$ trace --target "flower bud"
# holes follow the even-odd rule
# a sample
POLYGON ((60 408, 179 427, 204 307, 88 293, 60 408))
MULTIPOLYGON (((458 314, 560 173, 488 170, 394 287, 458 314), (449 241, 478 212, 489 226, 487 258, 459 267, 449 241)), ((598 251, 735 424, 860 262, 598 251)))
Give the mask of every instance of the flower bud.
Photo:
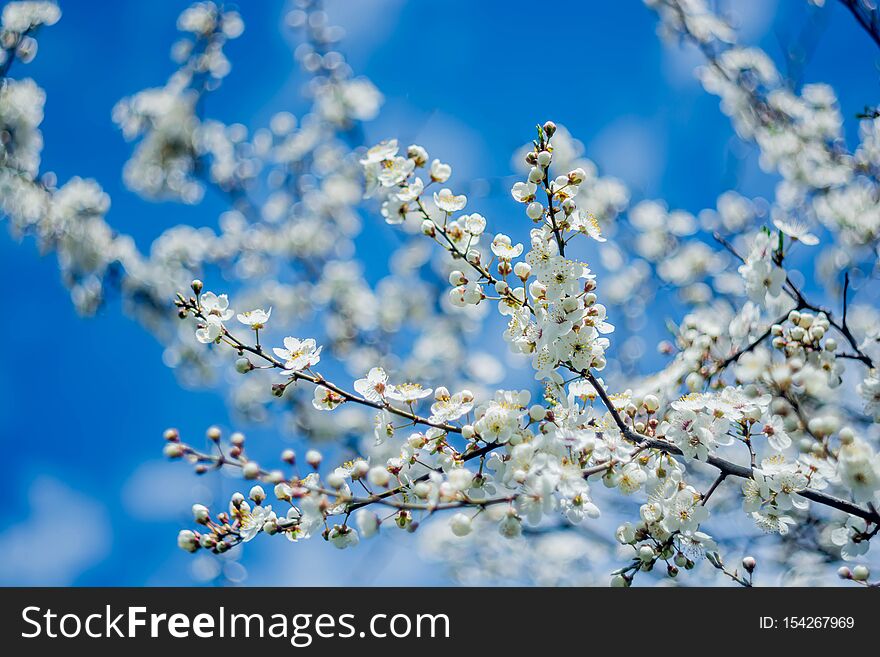
POLYGON ((242 468, 242 473, 245 479, 249 479, 250 480, 255 479, 259 476, 260 470, 259 466, 256 462, 252 461, 247 461, 242 468))
POLYGON ((470 517, 469 517, 463 513, 456 513, 450 520, 450 528, 454 535, 459 537, 463 537, 469 534, 472 529, 472 525, 470 517))
POLYGON ((192 530, 181 530, 178 535, 177 540, 177 544, 179 548, 191 553, 196 552, 200 546, 198 537, 192 530))
POLYGON ((582 183, 586 178, 586 171, 582 168, 579 167, 569 172, 568 177, 569 181, 573 184, 578 185, 582 183))
POLYGON ((515 538, 521 535, 522 527, 520 520, 513 512, 509 512, 507 516, 500 522, 498 528, 500 534, 506 538, 515 538))
POLYGON ((351 473, 352 479, 357 480, 361 479, 366 476, 369 470, 369 465, 366 460, 361 459, 357 459, 353 464, 351 469, 351 473))
POLYGON ((699 390, 703 387, 704 381, 703 377, 699 374, 695 372, 691 372, 685 379, 685 383, 688 388, 692 393, 699 390))
POLYGON ((543 216, 544 208, 542 204, 536 201, 533 201, 527 206, 526 213, 528 217, 534 220, 539 220, 543 216))
POLYGON ((528 263, 524 262, 517 262, 514 266, 513 270, 515 275, 519 278, 524 281, 528 279, 530 275, 531 271, 531 267, 528 263))
POLYGON ((856 581, 867 581, 870 575, 870 572, 867 566, 861 564, 854 567, 852 571, 852 578, 856 581))
POLYGON ((315 469, 319 467, 321 463, 323 458, 320 452, 316 450, 308 450, 305 458, 308 465, 315 469))
POLYGON ((407 152, 407 157, 413 160, 416 165, 420 167, 426 165, 428 158, 428 153, 423 147, 413 144, 408 147, 407 152))
POLYGON ((249 498, 257 504, 261 504, 266 498, 266 494, 263 488, 259 485, 255 485, 250 489, 249 494, 249 498))
POLYGON ((377 534, 380 526, 380 521, 378 517, 374 512, 365 509, 361 509, 356 515, 356 521, 360 534, 365 538, 369 538, 377 534))
POLYGON ((237 372, 241 374, 245 374, 251 371, 253 367, 250 361, 246 358, 243 357, 236 360, 235 364, 235 368, 237 372))
POLYGON ((184 453, 184 447, 178 443, 169 443, 165 445, 163 451, 164 455, 168 458, 174 459, 182 457, 184 453))
POLYGON ((385 467, 375 466, 368 471, 368 479, 371 484, 375 486, 386 487, 390 480, 390 475, 385 467))
POLYGON ((277 499, 284 501, 291 499, 291 489, 289 485, 282 483, 278 483, 274 488, 274 494, 277 499))
POLYGON ((577 298, 573 297, 565 297, 562 302, 562 308, 566 313, 570 313, 574 311, 579 308, 579 303, 577 298))
POLYGON ((755 570, 757 563, 755 558, 751 556, 747 556, 743 558, 742 563, 743 568, 749 573, 751 573, 755 570))
POLYGON ((192 514, 195 522, 199 524, 206 525, 210 517, 209 509, 205 506, 200 504, 194 504, 192 507, 192 514))
POLYGON ((450 284, 454 286, 458 286, 465 285, 468 281, 462 272, 458 270, 453 270, 449 275, 448 279, 450 284))
POLYGON ((326 476, 326 481, 329 486, 334 489, 339 489, 343 487, 345 483, 345 478, 340 474, 335 471, 326 476))
POLYGON ((610 584, 611 588, 621 588, 630 586, 629 580, 621 574, 617 574, 612 577, 610 584))

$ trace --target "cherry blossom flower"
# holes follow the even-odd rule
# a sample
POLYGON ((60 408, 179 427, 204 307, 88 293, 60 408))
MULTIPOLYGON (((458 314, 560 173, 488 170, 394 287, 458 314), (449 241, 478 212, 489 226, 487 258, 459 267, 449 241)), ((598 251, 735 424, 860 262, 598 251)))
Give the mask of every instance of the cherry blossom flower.
POLYGON ((445 164, 436 159, 434 159, 431 164, 430 169, 430 174, 432 181, 440 183, 445 183, 450 177, 452 173, 452 168, 447 164, 445 164))
POLYGON ((399 149, 397 139, 389 139, 391 140, 382 141, 368 149, 364 158, 360 159, 360 163, 365 166, 379 164, 387 160, 390 160, 396 156, 399 149))
POLYGON ((801 243, 807 246, 814 246, 819 244, 819 238, 810 232, 809 226, 794 219, 783 219, 778 217, 773 220, 774 226, 784 234, 801 243))
POLYGON ((867 533, 867 522, 863 519, 849 516, 844 525, 835 529, 831 533, 831 539, 832 543, 840 548, 841 556, 846 560, 854 560, 866 554, 870 546, 869 541, 864 539, 867 533))
POLYGON ((237 314, 238 321, 254 330, 260 330, 264 328, 271 315, 272 309, 270 308, 267 312, 262 309, 257 309, 237 314))
POLYGON ((523 253, 523 244, 512 245, 510 237, 499 233, 494 238, 491 247, 493 253, 500 258, 508 261, 518 257, 523 253))
POLYGON ((359 379, 354 382, 354 389, 362 396, 366 399, 373 402, 383 402, 388 386, 388 379, 387 375, 383 369, 379 367, 373 367, 365 378, 359 379))
POLYGON ((701 496, 692 488, 688 487, 677 492, 670 501, 669 506, 664 512, 662 524, 666 531, 671 532, 681 531, 686 533, 696 531, 702 522, 705 522, 709 515, 708 510, 704 505, 700 504, 701 496))
POLYGON ((255 506, 251 511, 245 507, 248 505, 243 505, 240 517, 239 533, 243 542, 248 542, 252 540, 262 531, 264 526, 267 522, 275 517, 271 506, 255 506))
POLYGON ((791 445, 791 440, 786 431, 785 432, 784 422, 782 418, 778 416, 772 416, 765 424, 762 431, 767 437, 769 443, 772 448, 778 451, 783 451, 791 445))
POLYGON ((607 240, 601 234, 601 228, 593 213, 588 213, 578 212, 571 223, 573 229, 585 234, 598 242, 606 242, 607 240))
POLYGON ((455 195, 448 189, 443 188, 440 192, 435 192, 433 196, 435 205, 441 210, 448 213, 452 213, 463 209, 468 201, 465 195, 455 195))
POLYGON ((359 536, 357 531, 353 528, 342 525, 336 525, 329 531, 328 540, 338 549, 343 549, 355 546, 359 543, 359 536))
POLYGON ((345 398, 334 391, 320 385, 315 387, 313 402, 314 409, 325 411, 329 411, 334 409, 341 404, 345 402, 345 398))
POLYGON ((386 389, 385 395, 390 399, 407 403, 414 403, 429 396, 432 392, 432 388, 423 388, 421 384, 409 382, 395 385, 389 385, 386 389))
POLYGON ((221 318, 215 314, 209 314, 206 319, 204 325, 196 329, 195 333, 198 341, 204 344, 212 343, 219 339, 223 331, 223 326, 221 318))
POLYGON ((303 340, 292 337, 288 337, 283 340, 284 348, 272 348, 275 355, 284 362, 285 370, 292 371, 299 371, 316 365, 320 360, 320 355, 323 347, 316 345, 316 341, 310 338, 303 340))
POLYGON ((415 165, 413 161, 407 158, 397 156, 390 159, 384 160, 381 168, 378 173, 378 182, 384 187, 394 187, 405 181, 413 172, 415 165))
POLYGON ((212 292, 206 292, 200 296, 200 302, 202 311, 205 315, 217 317, 220 321, 227 321, 233 317, 234 311, 229 306, 228 298, 226 294, 217 295, 212 292))
POLYGON ((450 395, 448 391, 444 388, 438 388, 435 392, 435 402, 431 407, 431 413, 430 420, 433 422, 448 422, 456 420, 470 412, 474 405, 474 396, 472 392, 468 390, 463 390, 450 395))
POLYGON ((537 185, 531 182, 516 182, 512 189, 512 196, 516 201, 524 203, 529 203, 533 201, 536 195, 537 185))
MULTIPOLYGON (((301 459, 285 448, 279 470, 259 463, 243 434, 208 430, 209 450, 184 442, 177 430, 166 431, 164 453, 205 473, 220 466, 254 484, 248 496, 232 494, 227 513, 194 507, 195 529, 178 534, 180 549, 220 554, 261 534, 300 541, 321 536, 341 550, 377 535, 382 524, 420 533, 446 566, 470 577, 492 572, 542 578, 560 552, 559 583, 574 584, 586 568, 576 561, 630 560, 610 567, 615 585, 627 586, 644 571, 701 576, 700 559, 740 584, 750 586, 756 560, 743 561, 748 575, 726 568, 719 553, 736 546, 709 534, 736 515, 751 517, 760 529, 783 536, 808 516, 819 531, 797 535, 799 552, 852 560, 868 552, 880 499, 880 459, 877 454, 879 319, 866 278, 880 234, 877 175, 880 164, 880 119, 864 119, 853 151, 834 90, 823 84, 791 84, 764 51, 739 43, 737 32, 702 0, 649 0, 666 37, 700 46, 700 83, 719 99, 739 138, 754 143, 763 167, 779 179, 769 199, 749 199, 733 189, 721 193, 710 208, 690 213, 654 199, 630 205, 630 191, 588 159, 585 146, 563 127, 548 120, 514 158, 513 202, 524 204, 517 223, 498 225, 479 213, 460 215, 469 200, 443 187, 453 168, 414 143, 403 152, 393 138, 366 150, 356 143, 360 121, 377 115, 383 97, 368 79, 354 76, 319 9, 302 2, 287 21, 309 32, 298 52, 313 102, 304 121, 282 111, 256 131, 205 116, 203 101, 231 69, 222 47, 244 29, 240 15, 212 3, 196 3, 178 19, 184 38, 173 50, 178 67, 165 84, 134 93, 115 106, 112 117, 134 149, 122 175, 127 187, 146 198, 196 204, 210 188, 234 200, 213 229, 179 226, 163 232, 147 253, 109 224, 110 197, 96 182, 75 177, 60 186, 42 167, 44 91, 30 78, 15 79, 4 65, 0 101, 0 188, 0 211, 15 234, 33 235, 44 250, 53 250, 78 311, 93 312, 116 289, 139 320, 164 342, 166 360, 190 380, 233 366, 232 407, 250 420, 269 418, 268 393, 285 397, 282 412, 296 411, 295 428, 322 445, 323 456, 310 443, 301 459), (622 552, 591 545, 605 527, 590 493, 596 482, 636 501, 615 531, 622 552), (254 335, 224 325, 235 315, 226 294, 203 293, 200 280, 179 291, 180 283, 221 268, 232 293, 255 309, 236 316, 254 335), (360 238, 380 226, 401 236, 381 274, 359 257, 360 238), (282 347, 264 351, 258 339, 275 308, 275 322, 301 326, 318 339, 285 338, 282 347), (492 342, 480 339, 501 316, 512 369, 509 379, 492 342), (178 316, 196 330, 173 330, 159 311, 173 296, 178 316), (815 267, 800 267, 794 241, 816 247, 815 267), (533 395, 520 387, 519 362, 539 381, 533 395), (410 381, 433 382, 391 384, 379 363, 390 364, 410 381), (368 372, 350 387, 330 373, 368 372), (651 340, 662 333, 658 358, 645 356, 651 340), (529 229, 524 246, 488 224, 517 236, 529 229), (557 529, 589 522, 587 533, 557 529), (852 403, 856 392, 865 400, 864 415, 852 403), (433 394, 429 414, 416 405, 433 394), (262 486, 275 494, 276 516, 262 486), (262 370, 283 374, 273 385, 262 370), (380 518, 369 506, 391 506, 380 518), (312 371, 324 356, 326 371, 312 371)), ((11 44, 0 57, 15 72, 36 55, 35 27, 59 20, 54 4, 27 2, 4 6, 1 28, 11 44)), ((804 566, 785 552, 785 577, 804 566)))

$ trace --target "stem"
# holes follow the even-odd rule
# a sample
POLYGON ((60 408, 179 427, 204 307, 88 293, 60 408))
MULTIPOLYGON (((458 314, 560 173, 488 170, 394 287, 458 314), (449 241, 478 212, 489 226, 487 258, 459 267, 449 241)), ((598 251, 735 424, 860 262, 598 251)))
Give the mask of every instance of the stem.
MULTIPOLYGON (((590 371, 585 371, 584 375, 593 385, 624 437, 646 448, 655 449, 678 457, 683 455, 679 448, 666 441, 647 437, 637 433, 626 425, 620 415, 615 409, 603 387, 590 371)), ((825 494, 815 490, 806 489, 798 492, 801 497, 864 519, 869 522, 880 525, 880 515, 874 509, 866 509, 848 501, 825 494)), ((706 462, 720 471, 725 477, 729 476, 746 479, 752 479, 752 468, 742 466, 710 454, 706 462)))
MULTIPOLYGON (((327 380, 319 374, 311 374, 301 371, 287 370, 282 362, 261 348, 247 345, 223 327, 222 339, 239 352, 246 352, 254 355, 269 363, 272 367, 284 371, 294 380, 300 380, 325 387, 338 395, 347 401, 374 408, 378 410, 386 410, 391 413, 408 419, 412 422, 437 428, 452 433, 461 433, 460 427, 446 423, 434 422, 429 419, 402 408, 396 407, 387 402, 376 402, 363 398, 340 387, 327 380)), ((185 300, 178 299, 178 305, 191 312, 198 318, 207 321, 204 315, 195 304, 185 300)))

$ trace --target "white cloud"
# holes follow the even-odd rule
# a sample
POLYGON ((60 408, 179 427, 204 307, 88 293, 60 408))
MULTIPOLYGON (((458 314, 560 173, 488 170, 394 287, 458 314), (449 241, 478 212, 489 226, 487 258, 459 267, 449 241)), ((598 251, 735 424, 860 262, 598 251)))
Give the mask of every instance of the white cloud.
POLYGON ((34 586, 48 585, 59 586, 71 585, 81 573, 98 563, 109 554, 112 537, 107 508, 97 500, 71 488, 61 481, 43 475, 31 484, 28 494, 29 516, 20 522, 9 527, 0 535, 0 543, 3 547, 4 557, 0 562, 0 583, 7 586, 21 585, 34 586))
POLYGON ((128 513, 139 520, 154 521, 176 519, 188 511, 194 500, 209 505, 213 500, 213 496, 209 488, 193 475, 192 470, 175 463, 156 460, 147 462, 139 466, 125 483, 122 493, 122 501, 128 513))

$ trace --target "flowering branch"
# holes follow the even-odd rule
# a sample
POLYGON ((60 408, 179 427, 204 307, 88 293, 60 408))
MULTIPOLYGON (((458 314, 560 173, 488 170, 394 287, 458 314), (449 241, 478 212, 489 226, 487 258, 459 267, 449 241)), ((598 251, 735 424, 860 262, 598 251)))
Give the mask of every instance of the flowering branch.
MULTIPOLYGON (((602 535, 599 519, 611 493, 638 502, 612 533, 635 556, 612 574, 612 585, 665 563, 668 578, 708 560, 711 569, 741 586, 751 586, 756 560, 731 570, 710 533, 714 515, 729 512, 718 498, 736 499, 757 528, 777 536, 784 551, 809 539, 819 555, 848 561, 864 556, 880 529, 880 457, 875 422, 880 421, 880 316, 865 297, 850 300, 850 274, 874 268, 880 225, 880 118, 867 116, 852 153, 844 140, 839 103, 827 85, 794 85, 756 48, 741 46, 733 27, 702 0, 647 0, 660 17, 662 33, 700 48, 707 63, 698 73, 706 89, 721 99, 738 135, 757 144, 763 164, 782 178, 769 209, 731 190, 698 215, 647 198, 632 206, 625 184, 599 175, 580 143, 552 120, 537 126, 537 136, 517 153, 518 172, 509 190, 526 217, 508 233, 489 233, 490 219, 467 208, 451 167, 415 143, 403 148, 393 138, 364 149, 359 124, 379 111, 381 95, 366 78, 355 78, 317 1, 301 0, 284 20, 306 34, 295 53, 308 80, 311 108, 305 117, 281 111, 254 133, 207 117, 204 101, 229 73, 226 43, 243 31, 238 14, 211 2, 196 3, 179 16, 182 38, 173 48, 176 69, 163 85, 119 101, 113 115, 134 152, 125 168, 125 185, 146 198, 197 204, 208 189, 229 203, 216 231, 181 225, 164 232, 145 255, 106 222, 110 200, 96 182, 75 178, 62 186, 41 170, 43 91, 31 80, 8 77, 13 60, 27 63, 41 25, 51 25, 61 16, 55 4, 9 2, 0 17, 0 210, 15 232, 56 250, 65 281, 80 311, 94 313, 111 284, 166 348, 165 358, 190 380, 234 367, 233 407, 249 419, 268 417, 273 396, 284 399, 305 439, 329 441, 358 456, 329 468, 320 452, 308 448, 302 477, 291 449, 281 455, 293 473, 264 469, 246 454, 243 434, 234 433, 222 447, 219 428, 207 436, 217 450, 199 451, 167 431, 165 454, 189 462, 199 475, 230 466, 246 480, 272 485, 277 504, 257 485, 219 512, 192 507, 197 531, 182 530, 181 548, 219 553, 261 535, 283 535, 294 542, 320 535, 338 548, 351 547, 392 522, 425 542, 452 569, 490 571, 501 561, 541 560, 522 572, 547 572, 539 536, 566 529, 568 541, 602 535), (492 344, 482 353, 478 339, 483 316, 494 310, 504 320, 503 340, 514 357, 530 363, 535 389, 491 388, 505 379, 492 344), (376 199, 373 221, 393 226, 399 247, 375 284, 372 258, 357 260, 363 197, 376 199), (655 361, 643 350, 660 307, 682 318, 668 319, 671 338, 658 344, 664 364, 650 371, 655 361), (796 284, 788 253, 796 246, 816 249, 817 280, 796 284), (219 268, 230 283, 229 295, 203 291, 205 270, 219 268), (354 376, 352 387, 331 381, 316 369, 323 358, 354 376), (721 457, 723 446, 748 449, 748 466, 721 457), (713 467, 713 482, 696 481, 691 470, 696 461, 713 467), (844 271, 840 314, 825 309, 844 271), (307 322, 312 338, 280 337, 307 322), (189 324, 172 324, 169 301, 189 324), (839 513, 810 516, 811 503, 839 513), (231 329, 233 320, 253 333, 252 339, 231 329), (436 511, 450 511, 446 525, 432 520, 436 511), (436 256, 424 248, 426 236, 441 248, 436 256), (601 262, 602 286, 589 262, 601 262), (735 257, 711 247, 711 236, 735 257), (344 419, 326 415, 345 405, 344 419)), ((575 571, 601 567, 571 565, 590 550, 578 545, 556 571, 571 584, 575 571)), ((845 572, 868 587, 870 574, 861 565, 845 572)), ((611 507, 624 515, 636 504, 611 507)))
MULTIPOLYGON (((236 337, 223 326, 218 326, 219 335, 215 340, 229 345, 241 355, 249 353, 269 363, 270 367, 280 369, 290 376, 290 382, 303 381, 322 387, 339 396, 339 402, 347 401, 385 411, 410 420, 414 423, 434 427, 451 433, 461 433, 461 428, 452 424, 434 422, 429 419, 417 415, 408 410, 396 407, 389 403, 366 399, 343 389, 316 373, 289 370, 284 363, 267 352, 259 345, 248 345, 236 337)), ((193 297, 186 298, 179 294, 175 302, 180 311, 181 319, 190 314, 206 323, 200 327, 203 329, 215 321, 205 314, 197 299, 193 297)), ((276 396, 281 396, 286 388, 287 384, 277 384, 274 388, 276 396)), ((201 291, 201 283, 197 282, 195 287, 201 291)))
MULTIPOLYGON (((625 423, 599 381, 590 371, 583 374, 595 388, 621 433, 628 439, 648 449, 656 449, 677 456, 683 456, 682 450, 674 445, 636 433, 625 423)), ((844 512, 880 526, 880 514, 872 507, 865 509, 844 500, 814 490, 804 489, 797 493, 807 499, 844 512)), ((721 471, 719 477, 706 495, 705 500, 727 476, 753 480, 754 469, 739 465, 710 454, 705 462, 721 471)))

